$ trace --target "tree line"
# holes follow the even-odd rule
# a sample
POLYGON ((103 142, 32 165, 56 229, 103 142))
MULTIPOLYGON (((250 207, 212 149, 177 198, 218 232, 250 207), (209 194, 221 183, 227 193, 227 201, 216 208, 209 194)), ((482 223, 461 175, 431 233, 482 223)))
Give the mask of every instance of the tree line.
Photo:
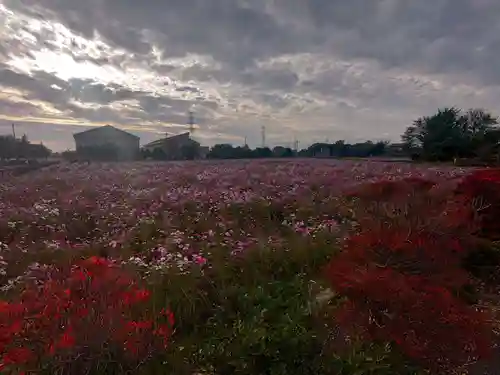
POLYGON ((19 159, 33 159, 46 158, 51 155, 51 151, 47 147, 42 144, 37 144, 31 143, 28 139, 26 135, 24 135, 20 138, 16 138, 12 136, 8 135, 9 136, 0 136, 0 160, 19 159))
POLYGON ((500 164, 500 132, 499 121, 497 117, 483 109, 474 108, 464 111, 455 107, 447 107, 438 110, 435 114, 420 117, 407 127, 401 137, 401 143, 379 142, 368 141, 351 144, 341 140, 331 143, 315 143, 307 148, 297 151, 284 147, 250 149, 246 146, 233 146, 229 144, 218 144, 211 148, 207 157, 213 159, 267 158, 272 157, 327 157, 340 158, 349 157, 354 158, 379 157, 409 157, 416 161, 445 162, 466 159, 471 163, 494 164, 500 164))
MULTIPOLYGON (((488 164, 500 164, 500 129, 497 117, 482 109, 471 109, 464 111, 454 107, 441 108, 434 114, 420 117, 407 127, 401 137, 401 143, 379 142, 370 141, 354 143, 348 143, 343 140, 332 142, 319 142, 301 150, 294 150, 288 147, 277 146, 273 148, 263 147, 252 149, 247 146, 236 146, 229 144, 217 144, 208 151, 206 159, 244 159, 267 158, 312 157, 338 158, 395 157, 409 157, 417 161, 445 162, 460 159, 488 164)), ((0 137, 0 150, 2 158, 31 154, 45 155, 49 151, 42 145, 29 145, 26 139, 14 139, 10 137, 0 137)), ((176 160, 191 160, 200 158, 200 145, 194 141, 192 145, 180 147, 176 156, 176 160)), ((112 148, 107 147, 101 151, 88 149, 86 153, 94 159, 113 160, 116 156, 112 148)), ((140 159, 167 160, 172 159, 160 150, 151 152, 141 151, 140 159)))
POLYGON ((277 146, 272 149, 267 147, 263 147, 252 149, 247 146, 234 146, 230 144, 218 144, 212 147, 208 153, 207 158, 212 159, 241 159, 264 158, 314 157, 360 157, 381 156, 391 154, 391 148, 389 142, 376 142, 368 141, 360 143, 350 144, 342 140, 334 143, 316 143, 306 148, 299 151, 287 147, 277 146))

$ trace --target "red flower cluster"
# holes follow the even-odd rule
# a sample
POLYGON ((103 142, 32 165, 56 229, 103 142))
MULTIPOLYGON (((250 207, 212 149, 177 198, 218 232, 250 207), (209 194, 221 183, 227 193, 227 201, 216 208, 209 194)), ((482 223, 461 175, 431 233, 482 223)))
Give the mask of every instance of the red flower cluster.
POLYGON ((435 184, 434 182, 418 177, 407 177, 407 178, 396 180, 381 180, 369 183, 356 187, 354 191, 349 192, 346 196, 353 197, 357 197, 362 199, 393 200, 399 198, 408 198, 408 196, 424 191, 430 190, 435 184))
POLYGON ((127 275, 124 270, 103 258, 93 257, 66 269, 59 268, 40 286, 28 284, 17 302, 0 302, 0 371, 5 368, 35 370, 44 363, 79 366, 92 366, 92 362, 101 361, 113 354, 125 361, 143 360, 157 349, 161 349, 167 345, 174 322, 172 312, 163 309, 160 317, 154 316, 147 307, 150 296, 148 291, 139 287, 133 278, 127 275))
POLYGON ((465 196, 469 200, 474 202, 478 211, 479 221, 479 231, 478 235, 484 238, 496 241, 500 240, 500 205, 500 169, 487 169, 483 170, 479 170, 467 176, 462 180, 457 189, 458 194, 465 196))
POLYGON ((447 289, 427 281, 425 277, 405 275, 389 268, 366 267, 348 271, 348 270, 334 267, 330 273, 330 279, 336 287, 337 291, 350 299, 338 311, 338 322, 343 326, 369 339, 395 343, 403 353, 436 372, 455 368, 473 359, 488 356, 491 352, 490 328, 486 323, 485 316, 459 300, 447 289))
POLYGON ((457 296, 457 292, 471 282, 469 274, 462 268, 462 261, 475 245, 476 239, 469 230, 471 215, 470 203, 460 197, 446 200, 432 194, 426 184, 419 184, 419 193, 400 210, 391 211, 391 217, 375 216, 363 219, 362 231, 345 240, 343 252, 333 260, 327 268, 326 276, 337 293, 348 298, 338 313, 338 321, 344 327, 355 331, 368 339, 393 342, 407 355, 429 368, 439 371, 455 368, 474 359, 488 356, 491 349, 491 327, 485 314, 479 312, 457 296))
POLYGON ((469 277, 466 271, 461 269, 461 260, 465 256, 467 243, 466 239, 451 237, 444 233, 434 233, 429 230, 411 231, 406 228, 382 227, 378 228, 374 227, 368 228, 359 233, 348 238, 344 243, 344 251, 335 261, 335 267, 339 267, 343 263, 353 266, 373 265, 382 269, 391 269, 406 275, 423 277, 440 285, 456 290, 462 287, 469 282, 469 277))

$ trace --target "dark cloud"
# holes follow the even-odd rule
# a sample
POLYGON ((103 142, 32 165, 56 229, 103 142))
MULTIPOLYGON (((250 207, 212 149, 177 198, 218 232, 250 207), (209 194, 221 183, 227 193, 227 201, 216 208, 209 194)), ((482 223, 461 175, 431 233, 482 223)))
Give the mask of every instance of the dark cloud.
MULTIPOLYGON (((10 34, 0 36, 0 85, 20 90, 25 100, 44 102, 61 112, 65 117, 94 122, 112 122, 117 124, 156 123, 186 124, 186 111, 194 106, 199 125, 238 136, 258 139, 261 124, 265 123, 278 134, 289 134, 291 129, 311 138, 322 137, 329 132, 345 137, 363 138, 388 133, 394 140, 413 118, 444 105, 491 107, 495 105, 500 95, 500 71, 497 66, 500 55, 500 4, 499 0, 327 0, 172 0, 168 1, 148 0, 6 0, 2 3, 13 15, 6 24, 10 34), (74 67, 50 65, 53 57, 39 58, 48 51, 67 56, 65 61, 74 67), (16 59, 33 63, 27 71, 16 59), (53 26, 58 22, 68 28, 61 32, 62 26, 53 26), (41 22, 36 27, 29 22, 41 22)), ((13 117, 43 112, 43 105, 16 102, 1 96, 0 106, 13 117)))
POLYGON ((481 64, 492 66, 491 58, 498 42, 500 2, 491 0, 474 1, 456 0, 413 1, 409 0, 352 0, 347 2, 342 0, 286 0, 276 1, 272 12, 266 11, 259 1, 242 7, 242 1, 224 0, 178 0, 166 2, 151 0, 136 1, 102 0, 85 1, 71 0, 10 0, 9 5, 28 13, 32 8, 50 10, 52 16, 77 32, 91 39, 97 32, 114 44, 139 55, 147 55, 151 46, 144 36, 144 30, 153 33, 156 41, 166 47, 166 57, 179 56, 191 52, 214 55, 217 59, 239 67, 249 66, 256 59, 287 53, 302 52, 328 48, 347 57, 373 58, 388 66, 414 65, 438 72, 454 69, 466 69, 481 64), (298 20, 301 28, 290 28, 286 21, 291 19, 298 20), (489 53, 476 51, 481 43, 489 53), (426 54, 429 47, 433 52, 433 57, 426 54), (434 46, 441 41, 440 48, 434 46))

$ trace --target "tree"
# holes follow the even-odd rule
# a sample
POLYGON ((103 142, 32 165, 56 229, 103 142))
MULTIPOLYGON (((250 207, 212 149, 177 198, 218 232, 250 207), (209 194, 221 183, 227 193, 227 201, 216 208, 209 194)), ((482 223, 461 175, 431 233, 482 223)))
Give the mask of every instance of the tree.
POLYGON ((215 144, 210 150, 207 156, 207 158, 214 159, 227 159, 234 158, 234 149, 232 145, 230 144, 215 144))
POLYGON ((262 147, 264 148, 256 148, 253 152, 256 158, 270 158, 274 155, 273 154, 271 149, 267 147, 262 147))
POLYGON ((14 159, 12 158, 20 159, 18 158, 27 159, 46 158, 51 155, 51 151, 46 147, 42 144, 33 144, 29 142, 25 134, 21 139, 17 139, 11 136, 0 136, 0 159, 14 159))
POLYGON ((463 114, 460 109, 452 107, 438 110, 436 114, 419 118, 413 122, 412 126, 408 127, 402 136, 402 140, 405 150, 413 154, 418 154, 421 159, 435 161, 443 161, 452 160, 458 157, 477 157, 479 151, 485 144, 489 142, 487 139, 490 132, 496 129, 497 119, 492 115, 481 109, 470 109, 463 114))
POLYGON ((181 158, 185 160, 193 160, 198 158, 200 154, 200 144, 196 142, 191 142, 188 144, 182 145, 180 151, 181 158))

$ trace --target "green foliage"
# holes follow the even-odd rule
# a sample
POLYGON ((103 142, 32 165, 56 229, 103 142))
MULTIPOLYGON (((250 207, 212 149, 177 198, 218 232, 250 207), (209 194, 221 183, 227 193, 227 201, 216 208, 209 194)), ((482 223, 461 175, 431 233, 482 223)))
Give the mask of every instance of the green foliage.
POLYGON ((273 153, 270 149, 266 147, 262 148, 251 149, 247 146, 240 147, 240 146, 235 147, 230 144, 217 144, 211 148, 206 158, 213 159, 232 159, 261 158, 265 158, 274 157, 273 153))
POLYGON ((316 302, 316 297, 323 288, 317 279, 326 263, 337 250, 335 246, 328 245, 325 237, 313 243, 297 241, 285 245, 287 249, 273 249, 267 246, 253 248, 240 257, 230 256, 222 251, 214 251, 208 268, 188 273, 172 273, 151 283, 159 306, 168 305, 173 307, 177 323, 170 348, 161 365, 157 362, 147 369, 149 374, 160 370, 164 373, 187 374, 199 373, 214 374, 273 374, 415 374, 389 347, 370 345, 346 346, 342 351, 329 344, 336 327, 332 327, 331 304, 335 304, 335 300, 325 304, 316 302))
POLYGON ((496 117, 481 109, 470 109, 464 113, 459 109, 452 107, 438 110, 435 115, 421 117, 414 121, 413 125, 407 128, 402 136, 403 141, 406 151, 422 160, 437 161, 448 161, 457 158, 478 158, 486 160, 493 158, 498 154, 498 142, 500 138, 497 135, 498 131, 496 127, 498 122, 496 117))
POLYGON ((332 144, 326 143, 316 143, 312 145, 307 149, 301 151, 301 156, 305 156, 309 157, 320 156, 343 157, 367 157, 384 155, 386 152, 387 142, 375 142, 370 141, 352 144, 345 143, 344 141, 338 141, 332 144))

